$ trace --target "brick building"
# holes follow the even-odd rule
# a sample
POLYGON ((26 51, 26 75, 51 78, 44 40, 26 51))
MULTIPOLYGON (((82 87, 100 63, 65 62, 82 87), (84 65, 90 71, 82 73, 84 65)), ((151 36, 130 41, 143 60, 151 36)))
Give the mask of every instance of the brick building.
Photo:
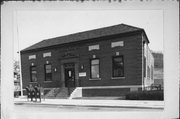
POLYGON ((80 89, 81 95, 86 96, 105 96, 103 95, 114 96, 119 95, 120 92, 126 92, 136 90, 142 90, 143 87, 151 85, 154 81, 153 80, 153 74, 154 60, 148 46, 149 41, 145 32, 142 28, 135 27, 124 24, 121 24, 113 26, 87 31, 63 36, 50 39, 44 40, 29 47, 21 51, 21 57, 23 88, 25 88, 29 83, 33 84, 39 83, 45 88, 52 90, 55 88, 58 89, 58 93, 62 92, 69 88, 73 89, 71 92, 75 89, 80 89))

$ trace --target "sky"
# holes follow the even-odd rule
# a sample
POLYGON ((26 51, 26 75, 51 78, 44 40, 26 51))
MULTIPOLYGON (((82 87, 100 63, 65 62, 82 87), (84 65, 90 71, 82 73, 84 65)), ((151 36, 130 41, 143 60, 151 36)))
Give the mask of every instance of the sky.
POLYGON ((51 38, 66 35, 83 31, 90 30, 103 27, 115 25, 123 23, 129 25, 142 28, 144 29, 150 42, 149 46, 151 50, 161 52, 163 51, 163 14, 162 10, 82 10, 50 10, 52 11, 44 10, 38 11, 32 10, 28 10, 24 11, 22 10, 16 12, 14 22, 14 37, 15 35, 14 44, 14 55, 16 60, 18 57, 18 51, 28 47, 40 41, 51 38))

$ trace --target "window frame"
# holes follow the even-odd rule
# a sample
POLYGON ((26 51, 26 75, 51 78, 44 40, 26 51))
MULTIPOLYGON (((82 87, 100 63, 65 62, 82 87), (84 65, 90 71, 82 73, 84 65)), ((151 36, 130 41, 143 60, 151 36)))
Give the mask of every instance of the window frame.
POLYGON ((34 67, 36 68, 36 80, 37 78, 37 66, 30 66, 30 81, 31 83, 36 82, 37 82, 37 80, 35 81, 32 80, 32 73, 33 75, 32 71, 35 71, 31 69, 34 67))
POLYGON ((95 44, 93 45, 88 45, 88 51, 100 50, 100 44, 95 44), (95 48, 95 46, 98 46, 98 48, 95 48), (92 47, 94 48, 89 48, 92 47))
MULTIPOLYGON (((98 58, 92 58, 94 59, 90 59, 90 80, 100 80, 101 79, 100 76, 100 59, 98 58), (94 60, 99 60, 98 67, 99 65, 99 71, 98 74, 99 72, 99 77, 92 77, 92 65, 93 67, 92 62, 94 60)), ((97 64, 96 63, 96 65, 97 65, 97 64)))
POLYGON ((43 54, 43 58, 50 57, 52 56, 52 53, 50 52, 44 52, 43 54))
POLYGON ((147 78, 150 79, 151 79, 151 70, 149 64, 147 67, 147 78))
POLYGON ((44 81, 47 82, 51 82, 52 80, 52 64, 44 64, 44 78, 45 76, 44 81), (48 73, 46 71, 46 67, 47 65, 51 65, 51 80, 47 80, 47 75, 48 73))
POLYGON ((117 41, 111 42, 111 48, 122 47, 124 47, 124 41, 122 39, 121 41, 117 41))
POLYGON ((154 69, 152 65, 151 66, 151 79, 153 80, 154 79, 153 74, 154 76, 154 70, 153 72, 154 69))
POLYGON ((147 74, 146 71, 147 67, 146 69, 146 65, 147 61, 146 63, 146 58, 144 55, 143 62, 144 67, 143 65, 144 70, 143 73, 143 74, 145 78, 147 74))
POLYGON ((122 55, 118 55, 120 56, 112 56, 112 79, 125 78, 125 73, 124 68, 125 70, 124 65, 124 56, 122 55), (121 76, 114 76, 114 64, 115 66, 114 61, 115 58, 122 58, 123 66, 123 75, 121 76))
POLYGON ((36 54, 32 54, 34 55, 29 55, 28 58, 28 60, 31 60, 36 59, 36 54))

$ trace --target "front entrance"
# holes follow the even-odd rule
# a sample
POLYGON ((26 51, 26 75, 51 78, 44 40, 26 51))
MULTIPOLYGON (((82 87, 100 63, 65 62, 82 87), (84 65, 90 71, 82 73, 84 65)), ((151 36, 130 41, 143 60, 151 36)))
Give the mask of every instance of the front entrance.
POLYGON ((65 83, 65 87, 71 88, 69 87, 75 87, 75 64, 73 63, 65 63, 64 65, 64 69, 65 83))

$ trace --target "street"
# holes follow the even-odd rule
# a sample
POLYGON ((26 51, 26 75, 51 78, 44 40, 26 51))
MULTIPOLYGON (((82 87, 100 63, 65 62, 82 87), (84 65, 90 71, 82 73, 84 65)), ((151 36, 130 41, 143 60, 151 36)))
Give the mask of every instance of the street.
POLYGON ((101 112, 102 111, 114 111, 112 112, 116 111, 114 112, 125 111, 157 111, 155 112, 160 111, 164 110, 163 109, 147 108, 138 108, 122 107, 107 107, 87 106, 83 106, 67 105, 33 105, 27 104, 17 105, 17 103, 14 107, 17 113, 18 112, 22 113, 25 112, 38 112, 36 113, 41 112, 46 112, 44 113, 49 112, 85 112, 90 111, 90 112, 94 111, 98 112, 97 111, 101 112))
POLYGON ((101 107, 93 107, 77 106, 53 105, 37 105, 24 104, 20 105, 15 105, 14 108, 14 118, 12 119, 63 119, 72 119, 70 118, 77 119, 75 118, 82 119, 87 119, 98 118, 108 119, 113 117, 113 119, 119 119, 119 117, 123 117, 123 119, 125 118, 125 117, 129 119, 134 118, 140 119, 141 118, 152 119, 150 118, 157 119, 162 115, 163 109, 142 108, 129 108, 101 107))

